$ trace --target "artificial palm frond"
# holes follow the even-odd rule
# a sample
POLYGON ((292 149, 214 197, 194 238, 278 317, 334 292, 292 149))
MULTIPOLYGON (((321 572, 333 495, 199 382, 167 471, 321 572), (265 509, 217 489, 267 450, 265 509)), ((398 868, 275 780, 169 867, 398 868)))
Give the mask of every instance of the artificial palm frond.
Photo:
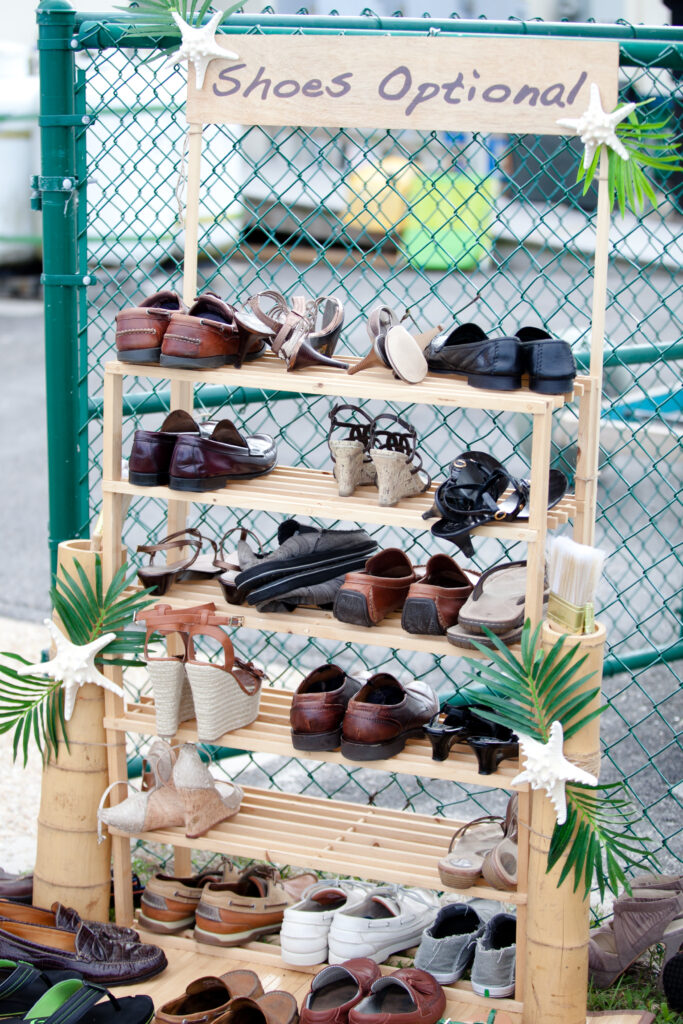
MULTIPOLYGON (((161 35, 179 35, 179 30, 172 16, 174 12, 191 26, 199 26, 208 14, 215 13, 211 0, 131 0, 126 6, 120 6, 116 9, 137 15, 131 31, 157 33, 161 35)), ((239 0, 224 12, 219 25, 230 15, 241 8, 246 0, 239 0)))
MULTIPOLYGON (((625 214, 627 205, 636 213, 642 212, 646 198, 656 209, 657 196, 644 167, 669 173, 683 170, 678 153, 678 145, 674 140, 674 133, 666 128, 670 119, 654 122, 641 121, 636 111, 652 100, 640 104, 629 114, 628 118, 616 126, 616 134, 629 154, 629 160, 623 160, 613 149, 608 149, 608 188, 611 208, 617 202, 621 216, 625 214)), ((598 147, 589 168, 585 168, 581 160, 577 174, 577 182, 584 181, 583 194, 587 192, 597 172, 602 147, 598 147)))
MULTIPOLYGON (((484 627, 484 631, 494 645, 493 651, 477 643, 472 644, 492 662, 487 666, 469 659, 472 674, 478 684, 484 684, 485 692, 477 691, 476 702, 480 716, 545 743, 549 741, 551 724, 557 720, 562 724, 565 740, 603 712, 604 707, 587 710, 600 692, 599 687, 585 688, 593 673, 581 673, 588 655, 577 657, 581 644, 565 644, 566 636, 561 638, 545 653, 540 644, 540 625, 532 632, 529 619, 522 630, 519 659, 494 633, 484 627)), ((606 884, 616 893, 619 886, 627 885, 623 867, 654 862, 654 855, 645 848, 649 841, 627 834, 636 820, 626 799, 616 791, 624 789, 620 784, 593 787, 571 784, 566 787, 567 818, 564 824, 555 826, 548 856, 548 872, 565 855, 565 860, 558 882, 558 886, 573 871, 575 892, 582 884, 587 897, 594 877, 603 895, 606 884)))
MULTIPOLYGON (((70 641, 75 644, 84 645, 109 632, 116 632, 116 639, 106 646, 96 660, 100 664, 114 666, 135 666, 143 664, 144 633, 128 629, 136 612, 153 603, 148 590, 125 593, 134 581, 135 573, 127 575, 125 566, 118 571, 105 592, 103 586, 101 561, 98 555, 95 561, 94 585, 78 560, 74 562, 75 575, 64 573, 57 578, 50 594, 54 609, 70 641)), ((14 759, 21 747, 26 765, 31 735, 45 760, 57 752, 60 738, 68 745, 63 712, 61 682, 35 675, 22 673, 21 666, 32 664, 14 653, 1 653, 0 658, 8 659, 9 663, 0 662, 0 734, 14 730, 13 743, 14 759)))

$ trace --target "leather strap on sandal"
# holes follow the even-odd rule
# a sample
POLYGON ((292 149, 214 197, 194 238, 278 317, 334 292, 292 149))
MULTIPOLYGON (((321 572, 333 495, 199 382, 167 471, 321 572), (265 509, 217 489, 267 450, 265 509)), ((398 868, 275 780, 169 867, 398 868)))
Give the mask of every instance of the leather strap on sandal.
POLYGON ((214 560, 214 564, 225 571, 234 570, 239 570, 241 566, 229 563, 224 559, 223 546, 228 537, 234 533, 239 531, 240 535, 239 542, 246 541, 248 536, 252 537, 256 542, 259 552, 263 552, 263 546, 261 541, 257 534, 252 530, 243 526, 236 526, 227 530, 220 539, 218 546, 218 555, 214 560))
POLYGON ((499 823, 504 837, 505 833, 505 821, 501 816, 489 815, 474 819, 466 823, 455 831, 449 844, 448 853, 452 852, 453 847, 456 840, 462 837, 468 830, 474 826, 486 823, 499 823))
POLYGON ((221 667, 234 678, 244 693, 250 696, 257 692, 266 673, 257 668, 250 662, 246 662, 236 657, 233 645, 230 639, 220 625, 228 624, 229 620, 222 616, 203 614, 199 622, 191 627, 188 633, 187 646, 187 662, 195 662, 194 636, 210 636, 221 644, 224 654, 224 662, 221 667), (235 673, 235 666, 252 677, 248 682, 235 673))
MULTIPOLYGON (((364 462, 369 460, 367 453, 370 446, 370 440, 373 423, 373 418, 362 407, 346 403, 341 403, 334 406, 329 413, 330 423, 327 436, 328 447, 335 429, 348 429, 348 436, 343 440, 358 441, 363 445, 364 455, 364 462), (361 417, 366 422, 356 423, 339 419, 339 414, 347 410, 361 417)), ((330 456, 333 463, 336 461, 330 449, 330 456)))
POLYGON ((421 492, 428 490, 432 481, 431 475, 423 468, 423 462, 421 453, 417 451, 417 434, 415 430, 409 423, 392 412, 378 415, 372 422, 369 443, 369 448, 378 448, 401 453, 406 455, 406 463, 412 463, 410 470, 411 475, 415 475, 421 471, 425 473, 427 480, 421 492), (403 429, 393 431, 386 428, 377 429, 377 424, 381 421, 393 422, 403 429), (380 439, 380 443, 376 442, 380 439))
MULTIPOLYGON (((195 562, 201 552, 204 537, 194 528, 188 528, 167 536, 163 541, 153 545, 139 545, 136 549, 138 553, 151 554, 150 565, 154 563, 154 555, 161 551, 179 548, 190 547, 194 549, 193 555, 189 556, 184 567, 188 567, 195 562)), ((211 544, 215 547, 215 543, 210 540, 211 544)))

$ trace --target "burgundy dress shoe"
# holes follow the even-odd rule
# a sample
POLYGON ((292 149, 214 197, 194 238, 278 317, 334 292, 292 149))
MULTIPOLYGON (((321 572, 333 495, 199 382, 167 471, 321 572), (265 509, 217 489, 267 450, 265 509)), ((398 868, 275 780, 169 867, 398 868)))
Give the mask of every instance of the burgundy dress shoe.
POLYGON ((294 748, 300 750, 336 750, 340 747, 342 723, 349 701, 363 687, 361 682, 347 675, 334 664, 325 664, 312 671, 302 682, 293 696, 290 712, 291 735, 294 748))
POLYGON ((159 363, 163 339, 174 312, 187 313, 187 308, 176 292, 165 290, 154 294, 141 302, 138 307, 130 307, 119 312, 116 317, 116 337, 115 341, 119 360, 132 363, 159 363))
POLYGON ((300 1024, 348 1024, 349 1012, 368 995, 374 982, 381 978, 381 970, 373 960, 363 957, 348 960, 341 964, 324 967, 314 978, 309 992, 305 998, 300 1014, 300 1024))
MULTIPOLYGON (((9 900, 0 899, 0 919, 13 921, 26 924, 39 925, 55 928, 75 933, 83 922, 76 910, 64 906, 58 902, 53 903, 50 910, 43 908, 31 906, 9 900)), ((133 929, 106 923, 87 921, 87 927, 96 934, 103 934, 113 941, 140 942, 139 934, 133 929)))
POLYGON ((444 635, 449 627, 457 623, 460 610, 472 592, 479 574, 471 573, 474 583, 449 555, 438 554, 428 559, 425 575, 411 585, 403 607, 401 624, 404 630, 413 634, 444 635))
POLYGON ((158 431, 137 430, 134 435, 133 443, 129 460, 129 481, 136 486, 157 486, 169 484, 169 469, 176 443, 180 435, 186 434, 200 436, 200 428, 189 413, 184 410, 174 410, 169 413, 158 431))
POLYGON ((401 609, 411 586, 417 579, 413 566, 404 552, 397 548, 389 548, 372 556, 367 562, 364 570, 347 574, 343 583, 335 598, 333 613, 338 620, 366 627, 378 624, 388 613, 401 609))
POLYGON ((207 292, 198 297, 189 310, 176 313, 172 316, 161 347, 160 365, 184 368, 213 368, 231 364, 239 367, 243 361, 250 361, 257 358, 266 351, 266 334, 261 323, 248 313, 237 313, 233 306, 225 302, 213 293, 207 292))
POLYGON ((115 941, 101 933, 97 934, 83 922, 75 933, 50 927, 4 920, 0 922, 0 959, 27 961, 40 970, 71 970, 79 972, 84 980, 107 986, 132 983, 156 975, 168 965, 162 950, 155 946, 136 942, 115 941))
POLYGON ((24 875, 14 874, 0 868, 0 898, 14 900, 12 901, 30 904, 32 902, 33 888, 33 874, 24 875))
POLYGON ((432 688, 424 682, 416 680, 404 686, 388 673, 378 673, 369 679, 359 692, 350 700, 343 721, 341 745, 342 755, 352 760, 367 761, 388 758, 403 750, 407 738, 423 736, 423 727, 439 711, 439 702, 432 688))
POLYGON ((276 466, 277 451, 274 439, 268 435, 259 433, 244 438, 230 420, 224 419, 217 423, 210 437, 189 434, 183 434, 178 437, 173 453, 169 470, 169 484, 172 489, 190 491, 205 491, 219 489, 232 479, 248 479, 266 474, 276 466))
POLYGON ((371 993, 349 1012, 349 1024, 436 1024, 446 1009, 446 998, 442 986, 426 971, 414 968, 402 968, 373 982, 371 993))

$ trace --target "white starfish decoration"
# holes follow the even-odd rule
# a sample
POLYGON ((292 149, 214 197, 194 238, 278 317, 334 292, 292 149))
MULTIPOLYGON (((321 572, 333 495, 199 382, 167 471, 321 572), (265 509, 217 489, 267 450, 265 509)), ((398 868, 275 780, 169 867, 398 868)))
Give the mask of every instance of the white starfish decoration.
POLYGON ((49 618, 45 622, 56 646, 56 655, 52 660, 32 665, 23 670, 27 674, 47 675, 62 683, 64 691, 64 718, 70 720, 79 688, 86 683, 94 683, 122 697, 125 693, 120 687, 104 676, 94 664, 95 656, 116 637, 116 633, 110 632, 85 645, 72 644, 49 618))
POLYGON ((583 162, 584 168, 588 168, 592 161, 597 147, 604 144, 615 151, 624 160, 629 160, 629 154, 616 134, 616 126, 628 116, 636 107, 635 103, 625 104, 611 113, 605 112, 602 107, 599 89, 596 83, 590 83, 590 101, 587 110, 578 118, 564 118, 556 120, 558 125, 572 129, 579 135, 585 147, 583 162))
POLYGON ((555 809, 558 824, 563 825, 567 816, 565 784, 570 781, 596 786, 598 782, 596 777, 568 761, 563 755, 563 726, 558 720, 551 725, 549 742, 543 743, 523 733, 517 733, 524 757, 524 770, 511 781, 512 786, 528 782, 533 790, 545 789, 555 809))
POLYGON ((206 25, 198 27, 191 26, 176 12, 172 12, 172 16, 181 32, 181 46, 175 53, 170 56, 164 66, 185 62, 189 65, 193 63, 195 71, 195 82, 197 89, 202 89, 208 64, 215 59, 233 60, 238 58, 237 54, 220 46, 215 37, 217 27, 223 15, 223 11, 217 11, 206 25))

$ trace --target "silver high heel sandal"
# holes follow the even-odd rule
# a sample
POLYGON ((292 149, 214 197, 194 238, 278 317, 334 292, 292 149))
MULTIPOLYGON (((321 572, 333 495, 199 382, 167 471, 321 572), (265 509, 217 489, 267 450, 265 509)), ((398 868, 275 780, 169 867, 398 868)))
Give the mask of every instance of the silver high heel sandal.
POLYGON ((422 469, 422 457, 417 451, 417 435, 415 430, 404 420, 394 414, 387 413, 376 417, 372 424, 369 453, 377 474, 378 496, 378 504, 385 507, 394 506, 404 498, 425 492, 431 485, 431 476, 422 469), (378 427, 380 421, 395 422, 402 430, 393 430, 378 427))
POLYGON ((376 484, 377 476, 375 467, 368 453, 371 427, 374 420, 362 407, 342 403, 333 407, 329 414, 330 422, 328 433, 328 444, 333 465, 333 473, 338 485, 339 496, 351 496, 357 486, 376 484), (340 419, 338 414, 347 410, 359 418, 360 422, 346 421, 340 419), (333 432, 339 428, 348 430, 348 435, 344 438, 332 438, 333 432))

